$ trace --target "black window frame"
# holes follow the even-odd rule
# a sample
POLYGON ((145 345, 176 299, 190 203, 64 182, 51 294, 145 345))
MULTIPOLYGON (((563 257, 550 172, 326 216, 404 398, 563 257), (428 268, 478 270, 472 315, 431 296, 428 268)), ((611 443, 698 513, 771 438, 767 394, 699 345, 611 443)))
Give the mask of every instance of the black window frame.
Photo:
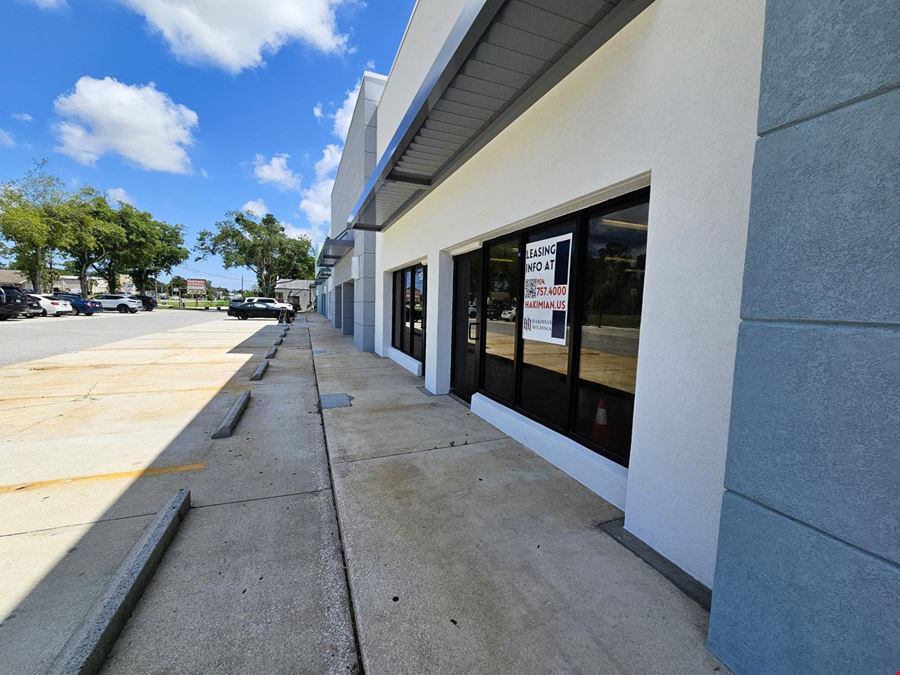
POLYGON ((428 266, 420 262, 394 271, 392 275, 392 311, 391 324, 392 328, 391 345, 395 349, 422 363, 424 370, 426 347, 427 293, 427 275, 428 266), (421 295, 422 319, 421 355, 415 354, 415 342, 413 333, 415 297, 414 293, 416 276, 418 269, 422 271, 422 291, 421 295), (410 282, 410 310, 410 326, 408 331, 404 314, 407 274, 410 282))
POLYGON ((640 204, 650 202, 650 186, 538 224, 482 242, 482 286, 480 332, 481 339, 477 393, 512 409, 516 412, 545 426, 610 460, 627 468, 630 460, 630 451, 623 455, 575 432, 576 424, 581 343, 580 319, 584 310, 586 257, 589 222, 591 218, 640 204), (570 313, 572 337, 568 357, 568 408, 566 426, 561 426, 532 413, 521 406, 522 367, 523 347, 522 328, 524 293, 519 293, 516 307, 514 365, 515 380, 514 401, 494 395, 484 388, 486 336, 486 323, 489 253, 491 245, 518 236, 519 254, 519 279, 524 279, 525 269, 525 245, 529 234, 574 220, 574 249, 572 254, 570 284, 570 313))

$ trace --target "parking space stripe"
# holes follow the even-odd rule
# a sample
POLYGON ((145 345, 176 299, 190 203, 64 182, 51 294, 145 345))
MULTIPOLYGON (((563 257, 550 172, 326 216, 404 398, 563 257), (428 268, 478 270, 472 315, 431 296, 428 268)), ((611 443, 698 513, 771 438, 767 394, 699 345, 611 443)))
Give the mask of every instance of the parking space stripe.
POLYGON ((87 475, 38 481, 8 485, 0 485, 0 494, 6 494, 42 488, 82 483, 148 477, 176 473, 204 470, 208 465, 204 462, 156 467, 150 467, 139 470, 87 475))

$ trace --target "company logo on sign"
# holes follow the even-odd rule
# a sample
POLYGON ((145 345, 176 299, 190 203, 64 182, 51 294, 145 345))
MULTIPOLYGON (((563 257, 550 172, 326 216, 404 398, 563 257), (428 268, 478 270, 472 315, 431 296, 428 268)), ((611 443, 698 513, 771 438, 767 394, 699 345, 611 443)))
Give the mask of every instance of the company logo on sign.
POLYGON ((523 338, 553 344, 566 345, 566 339, 572 233, 562 235, 526 244, 523 316, 523 338))

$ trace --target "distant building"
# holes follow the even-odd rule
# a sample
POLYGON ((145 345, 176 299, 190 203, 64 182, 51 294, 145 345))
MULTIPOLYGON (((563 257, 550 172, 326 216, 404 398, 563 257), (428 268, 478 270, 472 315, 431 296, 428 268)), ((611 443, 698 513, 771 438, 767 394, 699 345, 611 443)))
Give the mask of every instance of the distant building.
POLYGON ((0 269, 0 285, 20 287, 30 285, 24 274, 17 270, 7 269, 0 269))
POLYGON ((315 281, 311 279, 307 280, 289 279, 281 279, 276 282, 275 293, 276 299, 280 302, 286 302, 292 305, 298 310, 305 311, 312 309, 315 303, 315 281))

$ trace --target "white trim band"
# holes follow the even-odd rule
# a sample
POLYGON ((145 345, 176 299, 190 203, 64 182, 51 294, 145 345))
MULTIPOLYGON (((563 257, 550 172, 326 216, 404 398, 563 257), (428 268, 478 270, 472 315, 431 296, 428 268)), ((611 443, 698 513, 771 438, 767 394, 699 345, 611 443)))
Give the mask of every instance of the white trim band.
POLYGON ((471 411, 528 448, 618 508, 625 510, 628 469, 593 452, 580 444, 481 394, 473 394, 471 401, 471 411))
POLYGON ((421 362, 389 345, 387 353, 387 356, 399 365, 410 372, 419 377, 421 377, 423 373, 423 366, 421 362))

